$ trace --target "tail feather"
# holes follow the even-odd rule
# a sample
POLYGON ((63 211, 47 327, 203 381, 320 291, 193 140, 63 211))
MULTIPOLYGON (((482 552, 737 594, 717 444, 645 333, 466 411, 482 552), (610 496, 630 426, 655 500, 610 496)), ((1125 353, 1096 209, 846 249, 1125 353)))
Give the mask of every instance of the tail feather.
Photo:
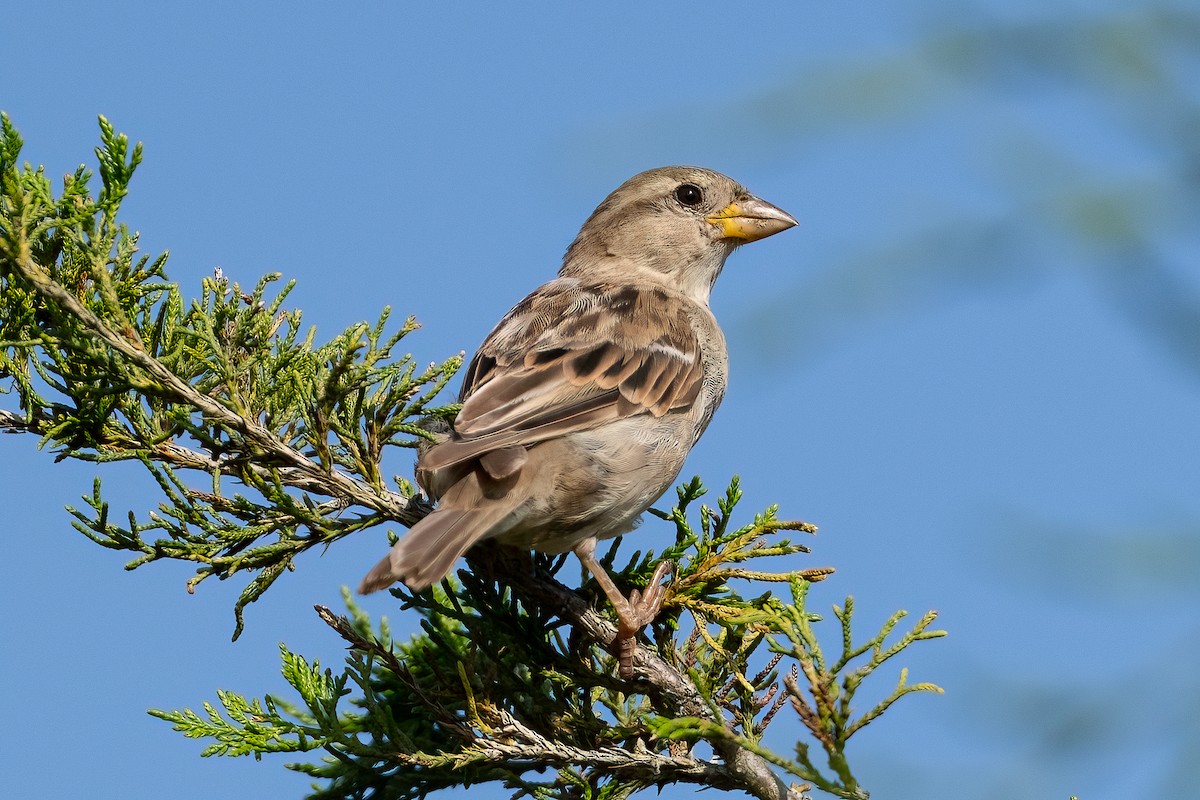
POLYGON ((449 573, 455 563, 471 546, 484 539, 507 532, 509 524, 498 530, 507 516, 523 503, 538 472, 525 469, 525 450, 514 447, 512 452, 504 452, 492 459, 488 465, 500 475, 492 475, 486 466, 480 465, 466 472, 444 492, 438 509, 412 527, 409 532, 398 540, 389 554, 366 575, 358 588, 360 595, 385 589, 396 581, 403 581, 412 591, 420 591, 441 580, 449 573))
POLYGON ((398 580, 404 582, 412 591, 420 591, 445 577, 458 559, 474 544, 488 537, 495 526, 510 510, 506 503, 485 503, 482 507, 462 509, 452 507, 439 509, 418 523, 394 545, 390 553, 365 576, 358 588, 358 594, 368 594, 388 587, 398 580))

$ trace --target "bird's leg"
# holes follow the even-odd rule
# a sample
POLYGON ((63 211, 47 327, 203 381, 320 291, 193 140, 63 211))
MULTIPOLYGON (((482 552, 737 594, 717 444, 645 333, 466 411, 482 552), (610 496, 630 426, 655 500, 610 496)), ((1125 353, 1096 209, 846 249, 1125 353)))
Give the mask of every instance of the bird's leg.
POLYGON ((636 635, 657 616, 665 596, 665 587, 661 582, 673 569, 673 564, 665 561, 659 564, 644 592, 634 589, 628 598, 622 594, 604 568, 595 557, 595 539, 588 539, 573 550, 581 562, 592 574, 616 610, 618 618, 618 656, 619 676, 630 680, 633 676, 633 655, 636 645, 636 635))

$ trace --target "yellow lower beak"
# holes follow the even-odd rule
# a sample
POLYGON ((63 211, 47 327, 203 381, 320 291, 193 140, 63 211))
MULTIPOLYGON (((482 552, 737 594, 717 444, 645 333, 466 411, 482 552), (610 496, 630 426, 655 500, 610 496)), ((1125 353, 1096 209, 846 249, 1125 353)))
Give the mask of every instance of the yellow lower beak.
POLYGON ((765 201, 752 197, 747 199, 731 203, 715 214, 708 216, 705 220, 721 229, 721 238, 748 242, 762 239, 797 225, 798 221, 788 213, 765 201))

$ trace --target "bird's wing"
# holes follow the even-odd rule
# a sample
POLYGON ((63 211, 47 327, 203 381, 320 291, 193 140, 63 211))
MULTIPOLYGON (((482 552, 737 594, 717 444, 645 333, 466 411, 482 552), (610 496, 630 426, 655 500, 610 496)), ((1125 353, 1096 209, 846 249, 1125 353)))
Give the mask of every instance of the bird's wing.
POLYGON ((422 469, 437 469, 504 448, 527 445, 633 415, 648 414, 657 417, 692 406, 700 392, 704 373, 700 345, 689 315, 688 300, 659 287, 610 284, 582 284, 572 279, 558 279, 540 288, 515 307, 485 341, 468 368, 461 396, 464 405, 454 423, 455 437, 429 450, 421 460, 422 469))

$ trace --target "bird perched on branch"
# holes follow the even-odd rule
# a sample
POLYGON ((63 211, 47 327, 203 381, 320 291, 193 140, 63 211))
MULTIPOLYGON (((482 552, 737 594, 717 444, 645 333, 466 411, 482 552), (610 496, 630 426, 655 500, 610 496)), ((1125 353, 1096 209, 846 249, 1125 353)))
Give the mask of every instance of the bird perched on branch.
POLYGON ((670 565, 662 564, 645 593, 625 597, 595 558, 596 541, 628 532, 677 477, 688 453, 703 432, 726 391, 728 348, 708 303, 711 288, 733 249, 797 225, 793 216, 754 196, 732 179, 707 169, 675 166, 650 170, 631 177, 598 206, 568 249, 558 276, 515 305, 486 339, 467 369, 460 395, 462 406, 447 439, 423 451, 417 463, 417 481, 440 505, 411 529, 361 582, 359 593, 375 592, 399 580, 416 592, 442 579, 472 545, 487 538, 548 553, 575 552, 611 600, 618 614, 622 675, 630 676, 633 637, 657 615, 664 593, 661 583, 670 565))

